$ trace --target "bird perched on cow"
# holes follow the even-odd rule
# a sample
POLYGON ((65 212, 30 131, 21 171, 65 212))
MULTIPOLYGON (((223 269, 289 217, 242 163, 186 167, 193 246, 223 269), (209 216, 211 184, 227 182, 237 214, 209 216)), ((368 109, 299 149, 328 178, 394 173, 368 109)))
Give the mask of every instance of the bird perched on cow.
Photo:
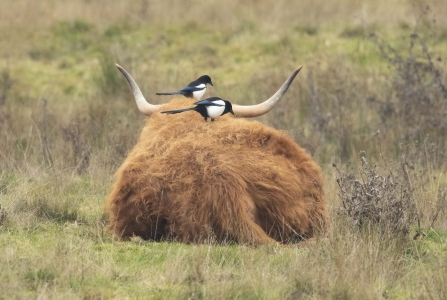
POLYGON ((156 95, 173 95, 180 94, 188 98, 195 98, 197 102, 198 101, 199 101, 206 91, 207 84, 209 84, 213 85, 210 76, 206 75, 200 76, 197 80, 193 81, 186 86, 180 90, 176 92, 170 92, 156 93, 156 95))
POLYGON ((165 111, 161 113, 171 114, 175 114, 184 112, 189 111, 195 111, 201 114, 205 121, 210 118, 212 122, 218 117, 227 113, 235 114, 232 109, 232 104, 228 101, 222 99, 218 97, 212 97, 195 102, 196 106, 194 107, 175 110, 165 111))

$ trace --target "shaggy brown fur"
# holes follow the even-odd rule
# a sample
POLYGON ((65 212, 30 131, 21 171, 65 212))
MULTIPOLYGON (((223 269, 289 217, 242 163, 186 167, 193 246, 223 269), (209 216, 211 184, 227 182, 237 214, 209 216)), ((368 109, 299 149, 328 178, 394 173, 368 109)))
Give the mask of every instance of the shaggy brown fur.
MULTIPOLYGON (((212 241, 220 242, 231 241, 248 244, 285 243, 296 241, 304 237, 312 237, 327 227, 327 212, 323 194, 323 183, 320 169, 306 152, 295 143, 286 133, 275 130, 258 122, 235 118, 228 115, 220 117, 214 122, 205 122, 197 112, 187 112, 175 115, 165 115, 158 112, 148 117, 138 142, 116 174, 117 180, 107 200, 107 208, 110 214, 110 228, 118 238, 127 238, 134 235, 153 240, 173 240, 192 243, 212 241)), ((162 108, 166 110, 192 106, 192 101, 185 99, 174 99, 162 108)))

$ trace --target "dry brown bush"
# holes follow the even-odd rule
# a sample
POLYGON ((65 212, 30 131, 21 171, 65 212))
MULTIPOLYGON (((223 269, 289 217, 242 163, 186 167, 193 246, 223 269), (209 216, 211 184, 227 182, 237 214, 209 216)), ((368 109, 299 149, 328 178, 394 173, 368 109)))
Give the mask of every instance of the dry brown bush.
POLYGON ((432 175, 437 173, 439 155, 446 157, 442 154, 435 155, 436 150, 433 144, 420 146, 415 144, 402 146, 402 153, 397 160, 383 160, 385 166, 381 167, 375 164, 371 166, 365 157, 364 150, 360 155, 360 170, 348 172, 333 164, 337 172, 336 180, 339 187, 338 195, 342 202, 338 212, 350 219, 352 225, 361 228, 377 227, 381 233, 407 236, 414 227, 416 232, 415 238, 426 234, 424 230, 432 230, 438 228, 444 228, 445 224, 442 220, 447 216, 447 185, 441 182, 446 179, 444 174, 439 174, 440 178, 432 175))

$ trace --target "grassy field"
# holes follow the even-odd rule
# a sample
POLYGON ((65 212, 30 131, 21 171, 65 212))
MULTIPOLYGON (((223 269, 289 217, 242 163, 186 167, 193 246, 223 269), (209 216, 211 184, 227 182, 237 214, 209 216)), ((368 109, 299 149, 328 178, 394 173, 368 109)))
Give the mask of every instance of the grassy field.
POLYGON ((444 0, 422 1, 276 1, 179 1, 134 1, 2 0, 0 9, 0 299, 385 299, 445 299, 447 292, 447 48, 447 7, 444 0), (124 79, 113 64, 119 63, 130 71, 152 104, 169 100, 155 96, 155 92, 175 90, 203 74, 210 75, 215 85, 207 90, 207 96, 218 96, 240 104, 253 104, 269 98, 298 65, 304 66, 285 96, 273 111, 257 120, 278 129, 285 130, 310 153, 323 170, 326 199, 330 212, 331 227, 329 233, 310 246, 301 248, 295 245, 251 247, 240 245, 189 245, 173 243, 152 243, 135 238, 130 241, 116 241, 104 229, 107 224, 104 202, 113 182, 113 175, 137 140, 145 118, 138 111, 124 79), (384 201, 382 211, 364 209, 370 193, 377 193, 384 201), (379 213, 382 219, 379 223, 374 221, 379 213), (365 193, 356 188, 357 180, 365 193))

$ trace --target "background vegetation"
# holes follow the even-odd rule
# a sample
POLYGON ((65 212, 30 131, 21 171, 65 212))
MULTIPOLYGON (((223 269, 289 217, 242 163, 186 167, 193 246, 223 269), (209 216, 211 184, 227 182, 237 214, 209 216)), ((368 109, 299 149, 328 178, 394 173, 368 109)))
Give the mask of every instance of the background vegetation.
POLYGON ((0 7, 0 289, 0 298, 79 299, 142 298, 213 299, 443 299, 447 293, 446 149, 447 145, 447 7, 444 0, 313 1, 269 0, 236 1, 68 0, 2 0, 0 7), (306 248, 269 246, 255 248, 238 245, 186 245, 171 243, 152 243, 135 239, 129 242, 116 241, 105 231, 104 201, 113 181, 113 174, 137 140, 145 118, 137 110, 123 77, 113 66, 117 61, 133 74, 149 100, 158 104, 169 98, 155 98, 155 92, 176 89, 202 74, 209 74, 215 84, 206 95, 217 95, 240 104, 253 104, 269 97, 299 64, 305 66, 280 104, 271 113, 258 119, 278 129, 285 130, 310 152, 323 169, 326 187, 326 197, 331 213, 331 229, 327 237, 306 248))

